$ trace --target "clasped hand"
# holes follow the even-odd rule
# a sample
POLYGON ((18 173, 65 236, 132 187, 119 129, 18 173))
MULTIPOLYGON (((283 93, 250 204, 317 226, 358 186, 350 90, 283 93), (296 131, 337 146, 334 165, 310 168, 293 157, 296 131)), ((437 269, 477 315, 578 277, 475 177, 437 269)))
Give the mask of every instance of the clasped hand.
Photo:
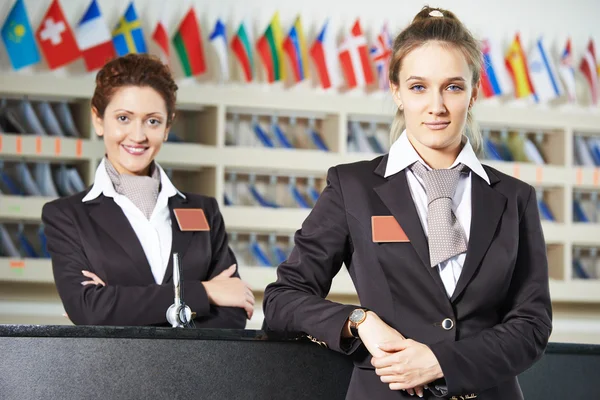
POLYGON ((209 302, 217 306, 228 307, 235 307, 242 308, 246 311, 248 320, 252 318, 254 308, 255 300, 251 287, 239 278, 233 276, 238 265, 234 264, 215 277, 208 281, 202 282, 208 295, 209 302))
POLYGON ((413 340, 404 338, 404 336, 381 320, 375 313, 369 311, 366 320, 359 327, 359 336, 372 356, 372 365, 376 368, 375 372, 380 377, 381 381, 388 384, 391 390, 405 390, 412 395, 416 394, 422 398, 425 385, 443 376, 442 370, 435 356, 429 347, 413 340))

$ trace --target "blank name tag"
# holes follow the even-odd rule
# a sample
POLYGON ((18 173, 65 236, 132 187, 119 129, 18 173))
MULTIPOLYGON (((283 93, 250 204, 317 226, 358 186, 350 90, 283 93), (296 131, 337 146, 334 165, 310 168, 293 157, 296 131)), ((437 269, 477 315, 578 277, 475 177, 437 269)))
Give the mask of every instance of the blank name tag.
POLYGON ((410 242, 410 241, 406 234, 397 221, 393 216, 372 216, 372 238, 374 243, 393 242, 410 242))
POLYGON ((179 227, 180 231, 209 231, 210 229, 203 209, 174 209, 173 211, 177 220, 179 227))

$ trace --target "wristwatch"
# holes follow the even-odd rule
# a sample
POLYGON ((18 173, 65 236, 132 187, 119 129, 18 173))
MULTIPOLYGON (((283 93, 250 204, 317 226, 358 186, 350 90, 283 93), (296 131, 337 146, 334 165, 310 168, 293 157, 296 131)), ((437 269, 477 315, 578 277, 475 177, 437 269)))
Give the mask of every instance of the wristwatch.
POLYGON ((359 338, 358 330, 358 326, 363 322, 364 322, 367 316, 367 311, 361 308, 357 308, 351 312, 349 317, 350 325, 350 331, 353 337, 359 338))

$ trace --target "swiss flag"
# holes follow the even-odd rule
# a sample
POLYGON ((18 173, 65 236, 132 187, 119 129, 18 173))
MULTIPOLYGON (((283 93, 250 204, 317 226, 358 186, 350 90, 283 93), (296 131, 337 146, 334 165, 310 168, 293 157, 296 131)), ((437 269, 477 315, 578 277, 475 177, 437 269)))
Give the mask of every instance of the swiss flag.
POLYGON ((71 62, 80 56, 80 52, 73 33, 69 25, 66 20, 58 0, 53 0, 36 32, 36 37, 49 67, 55 69, 71 62))
POLYGON ((339 56, 340 64, 344 73, 349 88, 361 87, 372 84, 375 80, 371 64, 369 58, 369 53, 366 39, 363 33, 358 18, 352 28, 350 36, 346 37, 339 50, 339 56))

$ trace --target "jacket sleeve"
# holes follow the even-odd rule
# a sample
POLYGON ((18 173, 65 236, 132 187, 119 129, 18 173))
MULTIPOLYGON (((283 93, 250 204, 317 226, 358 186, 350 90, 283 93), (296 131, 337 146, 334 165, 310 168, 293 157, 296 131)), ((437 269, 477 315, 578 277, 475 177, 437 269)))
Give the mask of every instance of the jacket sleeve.
POLYGON ((311 212, 295 235, 295 246, 288 259, 277 268, 277 281, 267 286, 263 303, 266 325, 271 330, 287 332, 304 332, 326 343, 328 347, 339 352, 350 353, 359 346, 354 344, 348 348, 342 345, 341 332, 351 312, 356 306, 339 304, 324 299, 328 294, 333 279, 340 269, 344 261, 348 266, 351 258, 351 247, 345 209, 337 170, 335 166, 328 171, 327 185, 311 212))
MULTIPOLYGON (((235 256, 229 246, 225 224, 217 202, 214 198, 211 198, 213 213, 211 224, 211 236, 212 258, 207 280, 212 279, 233 264, 237 263, 235 256)), ((247 315, 245 310, 241 308, 231 307, 223 307, 210 305, 209 313, 195 318, 195 324, 197 328, 217 328, 244 329, 246 325, 247 315)), ((234 276, 239 278, 240 276, 236 269, 234 276)))
POLYGON ((519 223, 519 244, 516 264, 511 282, 501 323, 474 336, 453 342, 443 341, 429 346, 437 358, 443 371, 447 387, 435 395, 451 396, 466 393, 477 393, 496 386, 502 382, 517 376, 535 363, 543 354, 548 342, 552 328, 552 317, 546 249, 534 189, 530 188, 529 197, 519 223))

